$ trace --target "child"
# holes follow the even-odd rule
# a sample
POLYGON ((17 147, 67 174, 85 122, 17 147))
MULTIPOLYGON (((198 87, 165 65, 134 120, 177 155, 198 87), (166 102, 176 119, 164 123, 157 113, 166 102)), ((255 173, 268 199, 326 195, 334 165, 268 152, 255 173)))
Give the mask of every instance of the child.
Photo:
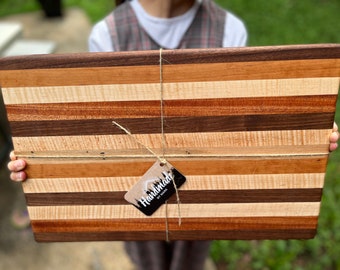
MULTIPOLYGON (((89 51, 97 52, 136 50, 191 48, 228 47, 246 46, 247 32, 243 22, 230 12, 222 9, 209 0, 132 0, 119 5, 112 13, 94 26, 89 38, 89 51)), ((126 242, 126 250, 138 269, 159 270, 169 269, 174 270, 188 269, 193 270, 203 269, 204 262, 209 253, 209 241, 176 241, 168 243, 164 241, 144 241, 136 242, 126 242)), ((13 151, 10 156, 12 161, 7 165, 11 172, 11 180, 16 181, 23 181, 27 177, 24 171, 26 164, 24 160, 16 160, 13 151)), ((337 149, 337 141, 339 137, 336 124, 330 138, 330 151, 337 149)))
MULTIPOLYGON (((243 22, 231 13, 222 9, 211 1, 187 0, 133 0, 122 4, 104 19, 95 25, 89 37, 89 50, 95 52, 145 50, 192 48, 235 47, 246 45, 247 33, 243 22)), ((210 241, 176 241, 169 243, 162 241, 144 241, 136 242, 132 241, 125 243, 126 250, 132 260, 140 270, 152 269, 157 270, 171 269, 175 270, 186 269, 203 269, 205 261, 209 253, 210 241)))

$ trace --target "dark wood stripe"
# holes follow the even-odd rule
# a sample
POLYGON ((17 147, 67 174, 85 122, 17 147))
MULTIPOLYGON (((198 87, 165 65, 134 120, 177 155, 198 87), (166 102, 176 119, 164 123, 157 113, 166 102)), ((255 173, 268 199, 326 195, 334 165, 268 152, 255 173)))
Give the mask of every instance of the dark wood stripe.
MULTIPOLYGON (((263 240, 292 239, 311 239, 315 237, 316 229, 300 229, 266 230, 255 230, 223 231, 205 230, 173 232, 170 231, 168 235, 170 240, 263 240)), ((35 233, 35 240, 38 242, 68 242, 91 241, 127 241, 150 240, 166 240, 166 235, 165 230, 162 231, 142 232, 106 232, 76 233, 72 232, 58 233, 51 233, 45 232, 39 233, 35 233)))
MULTIPOLYGON (((322 96, 302 96, 280 97, 237 98, 212 99, 168 100, 164 101, 164 115, 168 117, 189 116, 210 116, 243 115, 284 114, 323 113, 334 113, 337 95, 324 95, 322 96)), ((8 117, 10 121, 27 121, 60 120, 91 119, 116 118, 147 118, 160 116, 160 101, 122 101, 120 102, 95 102, 32 104, 11 104, 6 106, 8 117)))
MULTIPOLYGON (((233 62, 267 61, 284 60, 321 59, 339 58, 340 52, 340 44, 319 44, 317 45, 298 45, 276 46, 235 48, 201 49, 171 50, 163 50, 162 57, 167 61, 163 61, 163 65, 194 63, 192 64, 210 63, 233 62)), ((140 51, 136 52, 93 53, 53 55, 17 56, 16 57, 0 58, 0 70, 31 69, 69 68, 90 67, 130 66, 145 65, 159 65, 159 51, 140 51)))
MULTIPOLYGON (((245 217, 201 218, 182 218, 181 226, 178 226, 178 218, 169 218, 168 221, 169 229, 173 231, 204 230, 210 228, 216 231, 229 230, 229 231, 246 230, 274 230, 272 229, 281 230, 289 228, 300 229, 313 229, 317 227, 318 217, 312 216, 289 217, 245 217)), ((32 226, 37 233, 41 233, 47 231, 52 233, 71 232, 99 232, 122 231, 152 231, 161 230, 165 227, 165 222, 164 218, 157 219, 141 218, 137 223, 134 219, 92 220, 32 220, 32 226)))
MULTIPOLYGON (((185 204, 216 203, 254 203, 297 202, 319 202, 321 199, 322 189, 314 188, 316 189, 279 189, 257 190, 203 190, 187 191, 179 190, 179 195, 181 203, 185 204)), ((125 192, 85 192, 83 193, 26 193, 27 206, 49 206, 72 205, 118 205, 129 204, 124 198, 125 192)), ((176 196, 172 196, 169 200, 169 203, 176 203, 176 196)))
MULTIPOLYGON (((328 155, 322 155, 318 156, 308 156, 294 157, 290 156, 275 158, 250 158, 205 158, 199 159, 195 158, 179 159, 167 159, 173 166, 185 175, 224 175, 233 174, 237 175, 258 174, 274 174, 305 173, 323 173, 326 168, 328 155)), ((136 159, 107 160, 63 159, 33 158, 27 161, 28 165, 26 171, 29 178, 50 178, 95 177, 141 176, 155 163, 155 158, 151 159, 144 159, 140 160, 136 159)))
MULTIPOLYGON (((248 115, 226 116, 188 117, 166 117, 164 120, 164 133, 185 133, 208 132, 225 132, 248 131, 285 130, 325 129, 332 128, 334 119, 334 113, 307 113, 305 114, 290 114, 268 115, 248 115)), ((161 123, 160 118, 116 118, 112 117, 111 119, 68 120, 54 121, 11 121, 12 136, 17 137, 61 136, 92 135, 102 135, 125 134, 122 130, 117 127, 112 126, 112 119, 129 130, 133 134, 152 134, 161 133, 161 123)))

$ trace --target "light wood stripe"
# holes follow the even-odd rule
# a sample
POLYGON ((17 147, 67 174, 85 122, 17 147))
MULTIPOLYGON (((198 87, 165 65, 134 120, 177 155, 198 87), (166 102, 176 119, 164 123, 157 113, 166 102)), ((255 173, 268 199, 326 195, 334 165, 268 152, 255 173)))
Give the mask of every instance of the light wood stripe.
MULTIPOLYGON (((264 156, 271 157, 304 156, 327 155, 329 152, 329 144, 324 145, 302 146, 251 147, 244 148, 234 147, 208 148, 199 148, 171 149, 167 148, 164 157, 168 159, 179 158, 226 158, 249 157, 259 157, 264 156)), ((93 160, 117 160, 125 158, 151 159, 156 157, 147 150, 145 149, 131 149, 127 150, 107 150, 102 152, 94 151, 83 151, 35 152, 17 152, 16 156, 20 158, 29 159, 51 159, 78 160, 82 159, 93 160)), ((163 156, 162 149, 151 149, 158 156, 163 156)))
MULTIPOLYGON (((274 79, 252 80, 238 80, 224 81, 167 83, 163 82, 164 100, 170 100, 200 99, 225 98, 241 98, 264 97, 287 96, 326 95, 333 95, 337 94, 339 86, 339 76, 335 77, 297 78, 291 79, 274 79)), ((69 85, 45 87, 38 87, 39 84, 31 87, 20 87, 14 88, 2 86, 2 90, 4 98, 6 104, 21 104, 54 103, 89 102, 135 101, 160 100, 160 87, 159 83, 149 84, 138 84, 131 82, 132 84, 87 85, 73 86, 69 85)))
MULTIPOLYGON (((196 158, 168 159, 169 162, 184 175, 217 175, 236 174, 240 175, 251 174, 264 174, 311 173, 323 173, 326 169, 328 155, 322 155, 318 156, 297 156, 262 158, 243 157, 237 158, 206 158, 202 159, 196 158)), ((40 178, 44 177, 48 178, 101 177, 141 176, 154 164, 156 158, 138 160, 138 159, 104 160, 101 161, 88 159, 72 160, 72 163, 68 160, 57 159, 53 158, 49 159, 45 158, 31 159, 26 171, 29 178, 40 178)))
MULTIPOLYGON (((315 60, 297 60, 275 61, 266 61, 219 63, 200 64, 200 73, 197 72, 197 64, 163 65, 163 80, 165 83, 178 82, 197 82, 214 81, 237 80, 279 79, 288 78, 339 77, 340 59, 319 59, 315 60)), ((121 84, 140 83, 144 84, 153 83, 159 83, 159 76, 160 68, 158 64, 157 66, 135 66, 80 68, 40 69, 26 70, 3 70, 0 74, 0 80, 4 88, 10 87, 35 86, 59 86, 82 85, 121 84), (17 78, 25 78, 20 80, 17 78)))
MULTIPOLYGON (((218 175, 196 176, 186 175, 187 181, 181 188, 182 191, 195 190, 247 190, 270 189, 282 189, 323 188, 325 173, 316 173, 314 174, 282 174, 270 175, 266 174, 256 175, 218 175)), ((127 191, 141 178, 137 177, 108 177, 106 178, 60 178, 56 179, 50 178, 45 178, 29 179, 23 183, 23 189, 26 194, 37 193, 88 192, 112 192, 127 191)))
MULTIPOLYGON (((199 218, 238 217, 272 217, 317 216, 319 215, 320 202, 296 202, 292 203, 262 203, 228 204, 180 204, 182 218, 199 218)), ((147 217, 136 208, 130 205, 121 205, 117 206, 107 205, 102 206, 96 205, 90 205, 86 206, 42 206, 28 207, 31 220, 54 220, 100 219, 134 219, 145 218, 147 217)), ((177 204, 168 204, 167 214, 168 218, 178 218, 178 211, 177 204)), ((150 221, 155 218, 165 218, 165 205, 163 205, 150 217, 150 221)))
MULTIPOLYGON (((233 147, 266 147, 289 146, 298 146, 302 144, 307 146, 316 145, 328 145, 331 129, 319 130, 287 130, 273 131, 231 132, 225 133, 221 132, 207 133, 197 133, 165 134, 167 148, 187 149, 192 148, 204 148, 208 146, 212 148, 233 147)), ((75 151, 79 150, 96 151, 99 153, 112 149, 118 150, 129 149, 142 149, 137 143, 127 135, 99 135, 95 136, 69 136, 47 137, 13 137, 14 148, 19 156, 21 152, 33 151, 37 152, 56 151, 60 152, 65 151, 75 151)), ((158 149, 162 149, 162 140, 160 134, 132 134, 136 139, 151 148, 158 149)), ((143 148, 141 153, 144 153, 143 148)))

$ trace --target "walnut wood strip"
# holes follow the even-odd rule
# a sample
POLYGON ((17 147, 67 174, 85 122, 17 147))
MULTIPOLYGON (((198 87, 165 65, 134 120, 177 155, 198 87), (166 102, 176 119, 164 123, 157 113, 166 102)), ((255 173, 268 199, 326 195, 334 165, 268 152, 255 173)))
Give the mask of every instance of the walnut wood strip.
MULTIPOLYGON (((304 189, 279 189, 257 190, 199 190, 187 191, 179 190, 179 196, 182 204, 227 203, 256 203, 291 202, 319 202, 321 199, 322 189, 304 189)), ((50 206, 73 205, 122 205, 129 204, 124 198, 125 192, 102 192, 70 193, 36 193, 26 194, 27 206, 50 206)), ((169 200, 169 203, 176 203, 176 197, 172 196, 169 200)))
MULTIPOLYGON (((292 146, 300 146, 302 142, 305 146, 316 145, 328 145, 331 129, 327 129, 319 130, 281 130, 275 131, 231 132, 225 133, 221 132, 207 133, 178 133, 166 134, 167 148, 187 149, 190 148, 206 148, 208 146, 212 148, 235 147, 269 147, 292 146)), ((98 153, 104 152, 110 149, 120 150, 133 149, 142 149, 134 140, 129 139, 127 135, 90 135, 88 136, 75 136, 41 137, 13 137, 13 143, 18 156, 22 152, 32 151, 37 152, 56 151, 60 152, 65 151, 82 151, 86 150, 98 153)), ((162 148, 161 134, 134 134, 134 137, 151 148, 158 149, 162 148)))
MULTIPOLYGON (((255 203, 221 204, 181 204, 181 218, 202 218, 235 217, 286 217, 290 216, 294 217, 303 216, 318 216, 320 206, 320 202, 286 202, 282 203, 255 203)), ((124 218, 136 220, 147 217, 132 205, 74 205, 72 206, 29 206, 28 209, 31 220, 52 220, 59 219, 63 220, 76 219, 119 219, 124 218)), ((168 218, 178 218, 178 213, 177 204, 168 204, 168 218)), ((150 217, 150 222, 156 218, 165 218, 165 205, 163 205, 150 217)))
MULTIPOLYGON (((169 232, 169 240, 262 240, 269 239, 273 240, 282 239, 310 239, 315 237, 316 229, 294 229, 270 230, 262 229, 258 230, 222 231, 213 231, 209 229, 205 230, 169 232)), ((62 233, 52 233, 46 232, 36 233, 34 236, 37 242, 68 242, 77 241, 75 242, 84 241, 125 241, 148 240, 152 239, 155 240, 166 240, 165 231, 144 232, 106 232, 102 233, 98 232, 84 233, 76 233, 72 232, 62 233)))
MULTIPOLYGON (((329 95, 327 96, 303 96, 281 97, 267 97, 249 98, 241 99, 237 98, 223 99, 203 99, 181 100, 170 100, 164 101, 164 115, 167 117, 192 116, 208 116, 241 115, 284 114, 333 112, 334 114, 337 95, 329 95)), ((9 105, 6 106, 9 121, 35 121, 58 120, 108 119, 117 118, 141 118, 160 117, 160 100, 156 101, 129 101, 113 102, 59 103, 37 104, 9 105)))
MULTIPOLYGON (((323 189, 325 173, 316 173, 314 174, 278 174, 272 175, 268 174, 250 175, 216 175, 196 176, 186 175, 187 181, 185 185, 181 186, 181 191, 194 190, 242 190, 277 189, 323 189)), ((141 178, 137 177, 115 177, 97 178, 60 178, 56 179, 44 178, 31 178, 23 183, 23 189, 26 194, 37 193, 58 193, 69 192, 73 193, 78 192, 116 192, 127 191, 141 178)))
MULTIPOLYGON (((268 158, 264 159, 258 158, 223 158, 187 159, 169 159, 169 162, 185 175, 216 175, 237 174, 241 175, 250 174, 267 174, 306 173, 323 173, 326 168, 328 155, 321 155, 317 156, 302 156, 300 157, 292 156, 277 158, 268 158)), ((94 177, 109 177, 132 176, 142 176, 152 165, 155 161, 155 158, 138 160, 139 159, 106 160, 100 161, 86 160, 74 160, 71 163, 69 160, 47 159, 37 159, 30 160, 26 171, 29 178, 39 178, 94 177)))
MULTIPOLYGON (((242 80, 220 81, 198 82, 170 83, 163 83, 164 100, 203 99, 230 98, 244 98, 265 97, 323 95, 336 95, 339 87, 339 77, 315 78, 276 79, 256 80, 242 80)), ((28 104, 51 103, 98 102, 137 101, 160 101, 160 87, 159 83, 149 84, 136 84, 134 81, 133 84, 86 85, 74 86, 62 86, 40 87, 36 86, 30 87, 2 88, 4 99, 6 104, 28 104)))
MULTIPOLYGON (((167 61, 163 61, 163 65, 172 64, 179 64, 192 63, 199 64, 204 63, 266 61, 304 59, 322 59, 339 58, 340 51, 339 44, 310 44, 308 45, 295 45, 275 46, 255 47, 233 48, 203 49, 167 50, 163 50, 162 57, 167 61)), ((140 51, 136 52, 94 53, 89 53, 57 55, 43 55, 25 56, 0 58, 0 70, 31 69, 54 68, 98 67, 114 66, 159 65, 159 51, 140 51)))
MULTIPOLYGON (((268 217, 216 218, 211 218, 208 220, 204 218, 183 218, 181 226, 178 226, 178 218, 169 218, 168 221, 169 228, 171 232, 178 231, 190 231, 205 230, 212 226, 215 231, 222 231, 226 230, 230 231, 247 230, 275 230, 283 230, 288 228, 303 229, 315 229, 317 225, 317 217, 313 216, 299 217, 286 217, 268 217)), ((126 219, 104 220, 33 220, 32 225, 36 233, 48 232, 52 233, 73 232, 111 232, 118 231, 122 232, 135 231, 164 231, 165 222, 164 218, 157 219, 153 219, 151 224, 150 219, 141 218, 137 223, 133 220, 126 219)))
MULTIPOLYGON (((225 116, 179 117, 165 117, 164 133, 181 133, 224 132, 247 131, 282 130, 313 129, 327 129, 332 128, 334 119, 334 113, 313 113, 266 115, 247 115, 225 116)), ((161 133, 161 122, 160 118, 114 118, 110 119, 60 120, 52 121, 12 121, 10 124, 13 137, 60 136, 99 135, 126 134, 120 129, 112 125, 112 119, 129 130, 133 134, 146 134, 161 133)))
MULTIPOLYGON (((276 61, 242 62, 201 64, 197 73, 197 64, 170 65, 163 67, 163 83, 186 82, 204 82, 211 81, 244 80, 281 79, 298 78, 339 77, 340 59, 323 59, 319 60, 298 60, 276 61)), ((114 84, 140 84, 159 83, 159 65, 155 66, 106 67, 92 68, 83 68, 16 70, 5 70, 0 72, 0 79, 3 88, 14 87, 59 86, 64 86, 114 84)))

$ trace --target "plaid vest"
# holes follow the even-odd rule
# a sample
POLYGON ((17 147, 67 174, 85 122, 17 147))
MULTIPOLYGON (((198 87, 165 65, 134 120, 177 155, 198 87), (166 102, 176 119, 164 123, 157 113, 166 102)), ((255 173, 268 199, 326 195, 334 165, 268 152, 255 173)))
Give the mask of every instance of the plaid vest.
MULTIPOLYGON (((125 2, 117 7, 114 11, 105 18, 107 24, 110 32, 114 51, 125 51, 148 50, 158 50, 160 47, 146 32, 139 24, 136 15, 128 2, 125 2)), ((223 41, 226 11, 217 6, 212 0, 203 0, 192 23, 179 44, 178 48, 215 48, 222 47, 223 41)))

